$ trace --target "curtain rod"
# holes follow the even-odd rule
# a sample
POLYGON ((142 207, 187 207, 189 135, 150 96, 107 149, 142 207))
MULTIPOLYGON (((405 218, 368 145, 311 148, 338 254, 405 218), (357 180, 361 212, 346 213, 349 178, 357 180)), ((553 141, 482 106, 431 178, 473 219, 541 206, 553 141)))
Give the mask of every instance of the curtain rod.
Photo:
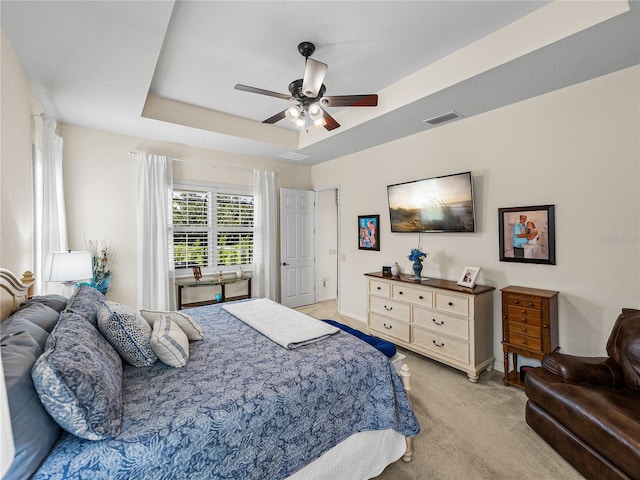
MULTIPOLYGON (((211 161, 205 160, 192 160, 182 159, 170 157, 174 161, 179 162, 201 164, 205 163, 209 165, 214 168, 219 167, 234 168, 253 171, 256 170, 252 167, 249 167, 233 165, 216 163, 212 163, 211 161)), ((143 152, 129 151, 128 153, 131 155, 135 155, 143 152)))

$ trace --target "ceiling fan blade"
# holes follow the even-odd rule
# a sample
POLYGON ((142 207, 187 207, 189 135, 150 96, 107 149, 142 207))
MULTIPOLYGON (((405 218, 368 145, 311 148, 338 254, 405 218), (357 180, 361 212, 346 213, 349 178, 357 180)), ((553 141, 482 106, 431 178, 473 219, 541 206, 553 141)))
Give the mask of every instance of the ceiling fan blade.
POLYGON ((251 93, 255 93, 268 96, 274 97, 287 100, 293 100, 293 98, 289 95, 253 87, 240 84, 236 84, 234 88, 237 90, 239 90, 251 93))
POLYGON ((328 67, 326 64, 307 58, 306 60, 304 77, 303 78, 302 91, 305 96, 309 98, 313 98, 317 97, 324 80, 328 67))
POLYGON ((323 108, 324 114, 324 118, 325 122, 324 127, 327 131, 330 131, 339 127, 340 127, 340 124, 327 112, 323 108))
POLYGON ((282 111, 263 121, 262 123, 271 124, 273 124, 285 118, 285 115, 286 109, 282 111))
POLYGON ((332 96, 326 96, 321 99, 324 106, 333 107, 370 107, 377 106, 378 100, 377 94, 370 94, 366 95, 354 95, 332 96))

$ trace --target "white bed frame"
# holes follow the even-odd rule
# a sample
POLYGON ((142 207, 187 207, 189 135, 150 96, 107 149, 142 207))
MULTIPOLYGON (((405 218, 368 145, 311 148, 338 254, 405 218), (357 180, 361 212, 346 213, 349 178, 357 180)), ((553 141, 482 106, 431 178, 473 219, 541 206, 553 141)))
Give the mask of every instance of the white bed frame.
MULTIPOLYGON (((412 438, 403 438, 406 442, 406 451, 401 443, 403 436, 392 430, 371 432, 364 432, 354 435, 324 454, 319 458, 290 477, 291 480, 315 478, 326 478, 327 473, 334 471, 336 476, 331 478, 370 478, 381 473, 386 466, 402 456, 403 461, 407 462, 411 461, 413 453, 412 438), (377 460, 382 460, 385 466, 367 464, 366 459, 371 457, 372 453, 377 460), (355 470, 349 472, 345 471, 344 466, 355 464, 354 459, 361 458, 362 465, 355 465, 355 470)), ((0 268, 0 321, 4 320, 9 316, 24 302, 33 296, 34 277, 30 271, 26 271, 20 280, 9 270, 0 268)), ((411 389, 411 373, 407 364, 402 364, 398 372, 407 395, 411 389)))

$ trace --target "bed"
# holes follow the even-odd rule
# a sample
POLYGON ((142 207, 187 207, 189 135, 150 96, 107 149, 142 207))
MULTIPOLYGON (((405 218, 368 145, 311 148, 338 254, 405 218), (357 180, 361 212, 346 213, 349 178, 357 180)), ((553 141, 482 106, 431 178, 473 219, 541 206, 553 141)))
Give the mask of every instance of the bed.
MULTIPOLYGON (((36 464, 32 479, 115 478, 158 479, 172 478, 207 479, 257 479, 372 478, 397 459, 411 460, 411 440, 420 430, 405 389, 410 388, 408 370, 405 365, 400 377, 391 361, 374 348, 344 331, 300 348, 285 349, 217 305, 181 311, 201 328, 203 340, 188 341, 188 362, 178 369, 159 361, 143 368, 121 362, 121 411, 96 402, 100 427, 83 436, 97 435, 94 440, 70 433, 49 419, 37 426, 41 457, 24 455, 19 445, 15 456, 20 462, 36 464)), ((86 325, 91 325, 104 298, 94 288, 80 287, 59 312, 59 320, 43 327, 51 329, 41 349, 42 335, 30 344, 38 363, 52 344, 60 350, 86 347, 85 357, 98 356, 107 342, 86 325), (91 331, 87 341, 77 329, 91 331)), ((1 270, 3 319, 30 296, 27 286, 6 270, 1 270)), ((108 389, 118 387, 118 360, 112 355, 103 361, 112 366, 97 368, 89 394, 97 396, 103 388, 103 402, 119 396, 108 389), (114 381, 102 381, 111 372, 114 381)), ((37 296, 2 323, 4 339, 20 314, 40 302, 37 296)), ((8 358, 23 346, 8 350, 5 344, 13 339, 30 340, 23 332, 3 341, 2 353, 6 379, 8 358)), ((37 381, 36 366, 33 376, 42 402, 47 402, 46 382, 37 381)), ((82 371, 91 376, 91 361, 82 360, 82 371)), ((20 427, 14 424, 14 436, 19 444, 20 427)))

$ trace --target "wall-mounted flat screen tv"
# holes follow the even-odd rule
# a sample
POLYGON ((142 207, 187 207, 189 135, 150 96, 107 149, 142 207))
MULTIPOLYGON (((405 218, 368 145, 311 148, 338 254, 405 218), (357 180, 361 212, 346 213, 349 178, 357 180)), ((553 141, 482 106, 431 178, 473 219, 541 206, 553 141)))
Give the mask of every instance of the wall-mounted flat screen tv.
POLYGON ((387 186, 391 231, 400 233, 421 232, 475 232, 474 206, 471 171, 455 174, 412 181, 387 186))

